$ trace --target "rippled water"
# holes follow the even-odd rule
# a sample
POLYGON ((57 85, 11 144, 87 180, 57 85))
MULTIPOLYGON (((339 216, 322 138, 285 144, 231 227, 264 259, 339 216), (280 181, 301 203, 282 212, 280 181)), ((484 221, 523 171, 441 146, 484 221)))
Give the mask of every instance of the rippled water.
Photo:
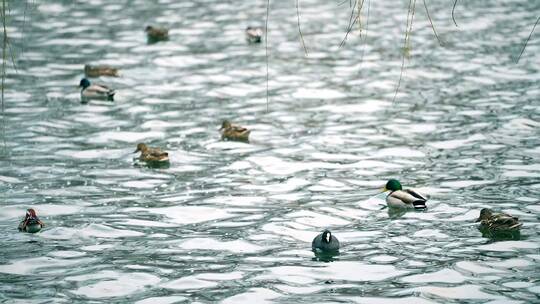
POLYGON ((265 1, 94 1, 11 1, 9 31, 17 58, 17 72, 9 70, 5 106, 7 156, 0 160, 0 188, 3 206, 0 210, 0 302, 21 303, 67 302, 206 303, 332 303, 531 303, 540 301, 539 201, 540 185, 540 33, 537 29, 519 63, 514 62, 540 11, 539 1, 459 1, 455 14, 457 27, 451 22, 451 1, 429 1, 431 15, 445 47, 438 46, 421 3, 417 3, 411 42, 411 55, 396 102, 391 102, 399 76, 407 7, 404 1, 371 1, 367 36, 360 38, 356 26, 344 47, 340 47, 350 15, 349 2, 314 0, 300 1, 301 21, 308 52, 305 58, 298 34, 294 1, 272 1, 269 28, 269 101, 266 105, 265 45, 247 45, 243 35, 246 25, 264 25, 265 1), (77 86, 85 63, 105 63, 120 67, 122 77, 98 79, 118 89, 116 101, 81 104, 77 86), (432 195, 426 212, 391 213, 382 207, 384 197, 374 195, 391 176, 432 195), (524 224, 519 240, 484 239, 473 222, 483 206, 518 215, 524 224), (135 166, 132 151, 140 140, 166 148, 172 158, 170 168, 157 169, 135 166), (331 262, 317 261, 310 250, 312 238, 327 226, 342 242, 341 254, 331 262), (250 143, 221 142, 217 130, 224 117, 253 129, 250 143), (19 233, 16 228, 27 207, 34 207, 48 227, 36 235, 19 233), (143 30, 148 23, 170 27, 170 41, 148 45, 143 30))

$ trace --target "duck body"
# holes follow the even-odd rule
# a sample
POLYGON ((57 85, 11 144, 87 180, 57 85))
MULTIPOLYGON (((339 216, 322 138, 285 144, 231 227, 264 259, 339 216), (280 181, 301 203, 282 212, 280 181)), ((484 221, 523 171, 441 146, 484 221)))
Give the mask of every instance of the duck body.
POLYGON ((139 158, 141 161, 150 162, 169 162, 169 160, 168 153, 160 149, 161 148, 149 147, 143 143, 138 143, 137 148, 134 152, 134 153, 138 152, 142 152, 139 158))
POLYGON ((37 217, 35 210, 31 208, 27 210, 25 217, 20 223, 18 227, 18 230, 22 232, 35 233, 39 232, 44 226, 43 222, 37 217))
POLYGON ((246 36, 246 40, 250 43, 261 43, 262 39, 263 31, 261 27, 254 27, 248 26, 245 31, 246 36))
POLYGON ((518 231, 522 225, 522 223, 519 223, 518 218, 505 213, 497 213, 488 208, 481 209, 480 215, 476 222, 480 222, 480 229, 488 230, 494 232, 518 231))
POLYGON ((231 124, 228 120, 224 120, 220 129, 221 136, 223 140, 239 141, 248 142, 249 140, 249 136, 251 131, 246 128, 237 125, 231 124))
POLYGON ((150 25, 145 28, 145 31, 147 34, 148 41, 151 42, 164 41, 169 39, 168 30, 169 29, 150 26, 150 25))
POLYGON ((339 251, 340 244, 339 243, 338 239, 332 234, 330 230, 326 229, 321 233, 314 238, 312 242, 312 250, 314 251, 331 252, 335 252, 339 251))
POLYGON ((402 189, 400 182, 394 179, 390 179, 387 183, 383 191, 392 191, 386 196, 386 200, 388 207, 393 208, 413 208, 417 210, 423 210, 427 208, 426 203, 428 199, 427 197, 411 189, 402 189))
POLYGON ((91 77, 108 76, 118 77, 118 69, 110 66, 104 65, 92 65, 86 64, 84 67, 85 76, 87 77, 91 77))
POLYGON ((95 100, 104 100, 113 101, 116 91, 104 85, 98 84, 91 84, 89 80, 84 77, 80 82, 79 86, 82 87, 81 92, 81 100, 84 102, 94 99, 95 100))

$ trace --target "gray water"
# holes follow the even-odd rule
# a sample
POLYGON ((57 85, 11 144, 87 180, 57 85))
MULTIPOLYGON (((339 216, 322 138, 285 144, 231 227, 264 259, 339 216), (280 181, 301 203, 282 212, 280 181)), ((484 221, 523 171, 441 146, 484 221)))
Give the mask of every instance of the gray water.
POLYGON ((84 302, 173 303, 540 303, 540 237, 538 233, 540 213, 540 27, 535 31, 519 63, 514 62, 540 11, 539 0, 459 1, 455 11, 457 28, 451 18, 452 1, 428 1, 430 12, 445 47, 439 46, 427 19, 422 1, 416 3, 410 53, 397 99, 392 103, 400 72, 407 7, 406 1, 372 1, 364 6, 362 37, 355 25, 345 45, 340 48, 350 16, 349 2, 317 0, 300 1, 301 22, 308 53, 306 58, 298 33, 295 1, 271 1, 268 42, 269 64, 269 104, 266 100, 265 45, 247 45, 243 31, 247 25, 264 25, 267 1, 11 1, 8 30, 16 57, 17 71, 9 67, 5 97, 5 148, 0 164, 0 303, 80 303, 84 302), (78 85, 84 63, 103 63, 120 67, 121 77, 96 79, 117 89, 116 101, 81 104, 78 85), (426 212, 390 213, 378 191, 390 177, 431 195, 426 212), (518 239, 492 239, 482 236, 474 222, 483 206, 517 215, 524 224, 518 239), (134 148, 141 140, 169 151, 170 168, 154 169, 134 164, 134 148), (329 262, 316 259, 311 251, 311 241, 323 228, 330 228, 342 243, 341 254, 329 262), (250 143, 221 142, 217 129, 225 118, 253 129, 250 143), (18 233, 17 226, 28 207, 34 207, 47 227, 35 235, 18 233), (143 29, 148 23, 170 27, 170 40, 148 45, 143 29))

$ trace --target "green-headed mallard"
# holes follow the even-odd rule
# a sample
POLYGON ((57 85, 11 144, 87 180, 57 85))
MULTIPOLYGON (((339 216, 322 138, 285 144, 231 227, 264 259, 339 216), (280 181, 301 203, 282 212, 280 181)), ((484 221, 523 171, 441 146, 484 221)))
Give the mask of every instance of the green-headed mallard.
POLYGON ((92 99, 101 100, 106 100, 113 101, 114 99, 115 91, 104 85, 98 84, 91 84, 89 80, 84 77, 80 82, 79 86, 82 87, 81 92, 81 100, 84 102, 92 99))
POLYGON ((38 232, 44 227, 44 223, 38 218, 36 213, 34 209, 30 208, 31 209, 27 209, 25 217, 20 223, 17 230, 30 233, 34 233, 38 232))
POLYGON ((245 31, 246 36, 246 40, 250 43, 260 43, 262 40, 263 31, 261 27, 254 27, 248 26, 245 31))
POLYGON ((386 201, 389 207, 400 208, 412 208, 421 210, 426 208, 426 204, 427 198, 415 191, 410 189, 403 189, 401 184, 398 180, 394 179, 390 179, 386 184, 383 191, 392 191, 386 196, 386 201))
POLYGON ((338 251, 340 245, 338 239, 332 234, 330 230, 326 229, 325 230, 314 238, 312 242, 312 250, 315 251, 320 251, 327 252, 338 251))
POLYGON ((141 161, 150 162, 168 162, 169 160, 168 153, 164 151, 163 152, 160 148, 150 147, 143 143, 139 143, 134 153, 141 152, 141 154, 139 158, 141 161))
POLYGON ((149 25, 144 29, 147 34, 148 41, 151 42, 163 41, 168 40, 169 36, 168 35, 168 29, 164 28, 154 27, 149 25))
POLYGON ((240 141, 247 142, 251 131, 246 128, 236 125, 232 124, 227 120, 222 121, 222 126, 219 130, 223 139, 225 140, 240 141))
POLYGON ((487 229, 494 232, 501 231, 513 231, 518 230, 523 225, 518 222, 518 218, 504 213, 494 213, 490 208, 484 208, 480 211, 480 215, 476 222, 480 222, 480 229, 487 229))
POLYGON ((92 65, 86 64, 84 67, 85 76, 88 77, 110 76, 118 77, 118 69, 110 66, 104 65, 92 65))

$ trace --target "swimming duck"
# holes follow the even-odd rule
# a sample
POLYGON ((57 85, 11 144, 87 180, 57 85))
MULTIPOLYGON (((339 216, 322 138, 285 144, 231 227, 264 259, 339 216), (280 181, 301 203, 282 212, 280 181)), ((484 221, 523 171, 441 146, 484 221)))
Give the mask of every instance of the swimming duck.
POLYGON ((145 29, 146 34, 147 32, 147 37, 149 42, 154 42, 168 40, 169 36, 168 35, 168 29, 155 27, 148 25, 145 29))
POLYGON ((118 69, 110 66, 104 65, 92 65, 86 64, 84 67, 85 76, 88 77, 110 76, 118 77, 118 69))
POLYGON ((169 160, 168 153, 164 151, 163 152, 160 148, 150 147, 143 143, 139 143, 136 149, 133 153, 141 152, 139 159, 146 162, 168 162, 169 160))
POLYGON ((30 208, 31 209, 27 209, 25 217, 20 223, 17 230, 30 233, 35 233, 40 231, 44 226, 43 222, 38 218, 34 209, 30 208))
POLYGON ((219 129, 222 137, 222 139, 230 140, 235 141, 242 141, 247 142, 251 131, 246 128, 237 125, 231 124, 228 120, 224 120, 222 123, 222 127, 219 129))
POLYGON ((326 229, 325 230, 314 238, 312 242, 312 249, 313 251, 317 251, 317 250, 325 252, 334 251, 334 252, 339 250, 339 242, 337 238, 332 234, 330 230, 326 229))
POLYGON ((518 222, 518 218, 504 213, 494 213, 490 208, 484 208, 480 211, 480 215, 476 222, 480 222, 480 229, 487 229, 494 232, 499 231, 513 231, 518 230, 523 224, 518 222))
POLYGON ((254 27, 248 26, 245 31, 246 36, 246 40, 250 43, 260 43, 262 40, 263 31, 261 27, 254 27))
POLYGON ((89 80, 84 77, 80 82, 79 86, 82 87, 81 92, 81 100, 84 102, 93 99, 106 100, 113 101, 114 99, 115 91, 104 85, 98 84, 91 84, 89 80))
POLYGON ((401 184, 398 180, 394 179, 390 179, 386 184, 382 192, 388 191, 392 191, 386 196, 386 201, 389 207, 400 208, 413 208, 419 210, 426 209, 426 204, 427 198, 419 193, 413 190, 409 189, 403 189, 401 184))

